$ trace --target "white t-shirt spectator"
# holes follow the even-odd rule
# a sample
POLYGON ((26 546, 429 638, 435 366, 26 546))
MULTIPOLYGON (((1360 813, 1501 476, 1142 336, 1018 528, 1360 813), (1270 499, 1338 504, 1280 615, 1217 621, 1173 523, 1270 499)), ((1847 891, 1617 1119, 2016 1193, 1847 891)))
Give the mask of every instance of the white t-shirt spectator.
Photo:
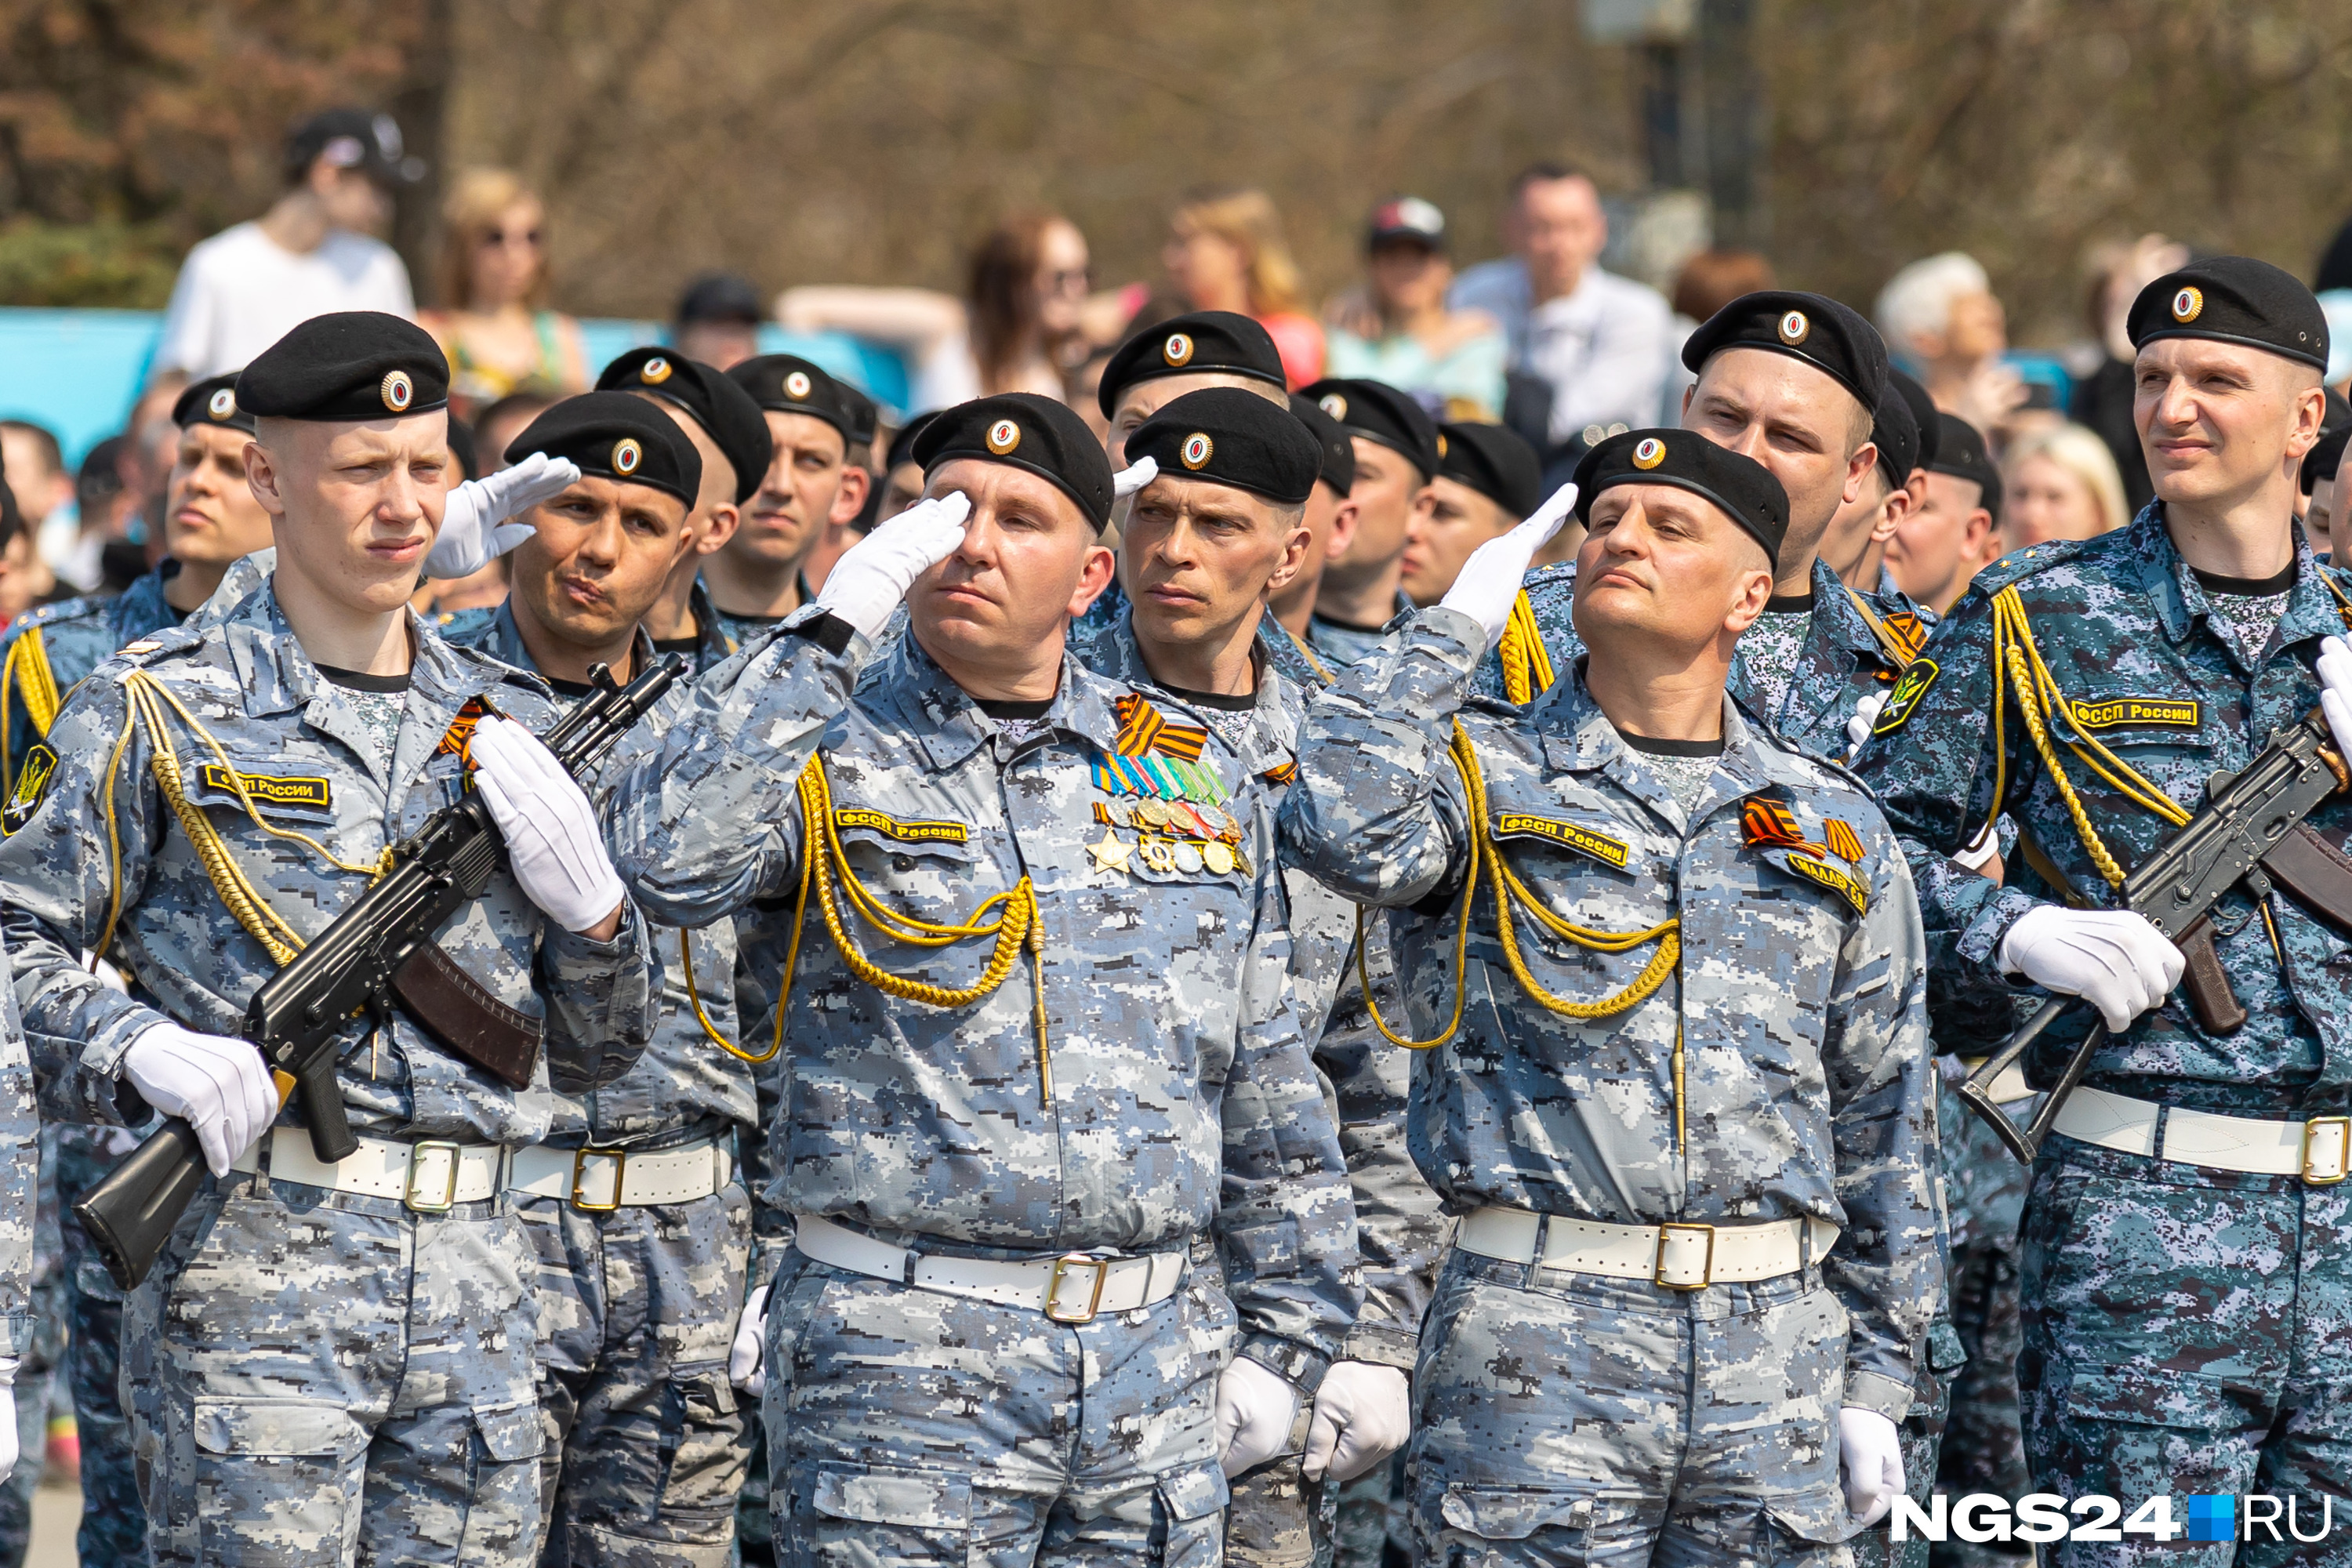
POLYGON ((378 240, 345 230, 331 230, 318 249, 304 255, 288 251, 268 237, 256 222, 238 224, 196 245, 184 260, 172 296, 153 368, 157 372, 179 370, 196 379, 241 368, 303 321, 340 310, 376 310, 413 319, 415 309, 409 277, 397 253, 378 240))
POLYGON ((1502 323, 1507 338, 1510 368, 1541 378, 1554 389, 1548 433, 1553 445, 1568 441, 1590 426, 1646 427, 1654 422, 1677 346, 1667 302, 1655 289, 1591 265, 1572 292, 1534 306, 1524 261, 1509 257, 1465 269, 1448 293, 1452 309, 1484 310, 1502 323))

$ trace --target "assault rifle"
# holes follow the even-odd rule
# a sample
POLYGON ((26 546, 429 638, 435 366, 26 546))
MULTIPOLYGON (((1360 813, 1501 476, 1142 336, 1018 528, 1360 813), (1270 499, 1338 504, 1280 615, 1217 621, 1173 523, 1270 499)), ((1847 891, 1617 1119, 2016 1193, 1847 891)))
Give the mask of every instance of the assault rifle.
MULTIPOLYGON (((2124 881, 2116 907, 2142 914, 2180 950, 2188 963, 2181 984, 2200 1024, 2210 1034, 2233 1034, 2247 1019, 2217 958, 2210 912, 2231 889, 2241 885, 2259 903, 2275 885, 2336 921, 2352 926, 2352 860, 2303 824, 2305 816, 2331 795, 2352 789, 2352 777, 2320 710, 2315 708, 2295 723, 2273 733, 2261 753, 2238 773, 2217 772, 2206 784, 2207 804, 2124 881)), ((2047 1002, 1962 1084, 1960 1097, 2029 1165, 2109 1032, 2096 1020, 2064 1066, 2030 1126, 2021 1130, 1991 1098, 1992 1081, 2022 1058, 2053 1021, 2080 998, 2061 995, 2047 1002)))
MULTIPOLYGON (((479 895, 506 854, 488 809, 469 786, 459 801, 436 812, 393 851, 394 866, 254 994, 242 1031, 270 1069, 281 1100, 299 1099, 315 1157, 330 1163, 357 1152, 336 1077, 341 1037, 352 1018, 364 1013, 384 1025, 397 1005, 440 1046, 519 1089, 531 1083, 541 1040, 538 1020, 503 1005, 432 940, 447 918, 479 895)), ((169 1118, 73 1207, 114 1280, 127 1291, 144 1279, 206 1172, 195 1132, 184 1119, 169 1118)), ((667 690, 686 668, 681 655, 658 660, 624 689, 602 664, 590 671, 593 688, 541 739, 574 777, 595 766, 667 690)))

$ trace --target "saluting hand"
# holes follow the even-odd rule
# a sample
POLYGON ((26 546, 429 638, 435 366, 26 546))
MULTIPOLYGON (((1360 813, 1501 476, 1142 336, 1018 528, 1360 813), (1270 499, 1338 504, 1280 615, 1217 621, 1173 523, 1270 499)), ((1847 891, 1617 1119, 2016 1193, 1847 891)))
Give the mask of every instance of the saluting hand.
POLYGON ((842 556, 827 575, 814 603, 826 612, 850 624, 869 639, 878 635, 918 577, 960 548, 971 506, 969 497, 960 491, 920 501, 885 521, 842 556))
POLYGON ((1503 633, 1531 560, 1573 513, 1578 493, 1577 487, 1569 483, 1557 491, 1517 527, 1480 546, 1466 560, 1454 584, 1441 600, 1441 606, 1466 614, 1480 624, 1486 633, 1486 647, 1491 649, 1503 633))
POLYGON ((457 487, 446 499, 442 526, 425 564, 425 576, 439 579, 463 577, 481 569, 535 534, 534 526, 506 520, 559 494, 581 479, 580 469, 569 459, 534 452, 512 467, 457 487))

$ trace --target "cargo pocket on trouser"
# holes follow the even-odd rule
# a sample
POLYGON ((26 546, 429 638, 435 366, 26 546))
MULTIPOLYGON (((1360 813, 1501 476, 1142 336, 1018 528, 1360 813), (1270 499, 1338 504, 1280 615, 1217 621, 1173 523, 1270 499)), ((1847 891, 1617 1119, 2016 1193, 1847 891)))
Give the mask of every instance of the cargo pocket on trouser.
POLYGON ((194 1402, 192 1424, 195 1458, 194 1501, 204 1561, 241 1563, 332 1562, 348 1554, 356 1538, 370 1432, 339 1405, 276 1401, 244 1402, 200 1398, 194 1402))
POLYGON ((1223 1513, 1230 1500, 1230 1492, 1221 1467, 1213 1462, 1174 1471, 1160 1477, 1156 1484, 1155 1555, 1150 1560, 1156 1568, 1215 1568, 1223 1556, 1223 1513))
POLYGON ((667 1393, 662 1434, 662 1471, 656 1513, 641 1532, 644 1537, 687 1551, 676 1560, 700 1562, 699 1552, 710 1552, 713 1564, 724 1564, 730 1553, 736 1508, 748 1458, 745 1418, 723 1364, 700 1363, 676 1368, 667 1393))
POLYGON ((2235 1392, 2221 1378, 2188 1372, 2076 1365, 2065 1391, 2061 1443, 2080 1491, 2131 1500, 2163 1494, 2215 1494, 2245 1490, 2253 1481, 2260 1441, 2268 1425, 2259 1394, 2251 1390, 2235 1392))
POLYGON ((468 1500, 460 1561, 490 1561, 510 1556, 538 1543, 541 1520, 541 1463, 547 1451, 545 1431, 536 1400, 507 1405, 474 1406, 469 1412, 474 1439, 473 1484, 468 1500))
POLYGON ((1834 1483, 1826 1493, 1779 1499, 1766 1504, 1757 1561, 1772 1568, 1823 1568, 1848 1561, 1842 1544, 1857 1534, 1853 1517, 1845 1503, 1842 1485, 1834 1483))
POLYGON ((1599 1560, 1594 1552, 1622 1543, 1611 1538, 1622 1533, 1636 1515, 1633 1504, 1566 1489, 1477 1486, 1456 1483, 1423 1497, 1418 1533, 1434 1568, 1505 1568, 1518 1564, 1578 1565, 1599 1560))
POLYGON ((791 1479, 794 1520, 776 1522, 776 1542, 799 1549, 788 1561, 818 1568, 913 1568, 917 1565, 966 1563, 970 1553, 971 1498, 969 1477, 933 1470, 822 1461, 797 1468, 791 1479))

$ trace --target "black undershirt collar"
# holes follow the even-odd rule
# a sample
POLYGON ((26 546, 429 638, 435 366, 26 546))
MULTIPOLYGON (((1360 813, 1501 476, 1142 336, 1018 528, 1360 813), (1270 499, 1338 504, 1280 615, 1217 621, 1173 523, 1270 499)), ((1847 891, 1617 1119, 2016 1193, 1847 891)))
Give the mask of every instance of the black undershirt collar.
POLYGON ((1310 616, 1313 621, 1342 630, 1361 634, 1375 634, 1384 630, 1387 623, 1361 624, 1345 620, 1316 611, 1310 616))
POLYGON ((2291 561, 2283 571, 2267 578, 2257 579, 2241 578, 2210 573, 2192 567, 2192 574, 2204 590, 2211 594, 2253 597, 2267 597, 2288 592, 2292 588, 2297 574, 2296 563, 2291 561))
POLYGON ((1256 704, 1255 692, 1234 695, 1219 694, 1170 687, 1168 692, 1187 705, 1221 711, 1244 712, 1253 710, 1256 704))
POLYGON ((411 689, 413 671, 389 676, 373 674, 320 664, 314 667, 331 684, 348 689, 381 694, 402 694, 411 689))
POLYGON ((1769 598, 1764 614, 1809 614, 1815 608, 1815 595, 1810 588, 1802 594, 1784 595, 1775 595, 1769 598))
POLYGON ((976 705, 992 719, 996 721, 1034 721, 1045 716, 1053 704, 1053 698, 1034 700, 990 700, 974 699, 976 705))
POLYGON ((1618 736, 1631 750, 1654 755, 1681 757, 1721 756, 1726 748, 1725 739, 1720 736, 1711 740, 1675 740, 1641 736, 1618 728, 1618 736))

